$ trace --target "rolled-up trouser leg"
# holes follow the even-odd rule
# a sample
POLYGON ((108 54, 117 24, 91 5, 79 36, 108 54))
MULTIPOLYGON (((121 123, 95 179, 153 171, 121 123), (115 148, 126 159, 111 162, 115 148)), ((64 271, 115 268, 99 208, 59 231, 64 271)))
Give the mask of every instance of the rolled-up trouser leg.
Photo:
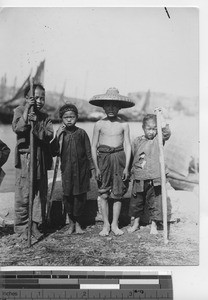
POLYGON ((144 213, 145 197, 144 193, 141 192, 141 193, 132 194, 131 196, 129 208, 129 216, 132 217, 136 218, 141 217, 144 213))
POLYGON ((163 220, 162 211, 162 199, 161 190, 161 186, 149 186, 146 193, 146 199, 150 214, 150 220, 153 221, 161 221, 163 220))
MULTIPOLYGON (((14 209, 15 213, 14 220, 14 231, 17 233, 21 233, 25 231, 28 227, 29 200, 29 187, 30 183, 29 178, 29 158, 28 154, 20 154, 21 164, 21 169, 17 169, 16 172, 15 196, 15 205, 14 209)), ((32 221, 40 224, 44 222, 45 216, 47 196, 47 174, 35 183, 35 196, 33 201, 32 216, 32 221)))
POLYGON ((47 194, 47 176, 42 176, 44 177, 37 181, 35 192, 35 195, 33 203, 32 217, 32 221, 37 223, 40 224, 44 223, 45 219, 46 210, 47 194))

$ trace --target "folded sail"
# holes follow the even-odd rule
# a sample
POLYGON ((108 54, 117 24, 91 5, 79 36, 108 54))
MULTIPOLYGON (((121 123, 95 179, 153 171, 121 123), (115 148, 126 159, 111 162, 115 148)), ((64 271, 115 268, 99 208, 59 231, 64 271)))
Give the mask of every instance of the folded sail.
MULTIPOLYGON (((29 82, 31 74, 29 74, 29 75, 13 97, 9 100, 4 102, 3 105, 4 106, 12 106, 13 108, 18 106, 19 105, 20 105, 24 98, 24 91, 27 85, 28 87, 29 83, 29 82)), ((36 73, 34 77, 34 83, 39 83, 43 84, 44 82, 44 72, 45 60, 40 63, 40 64, 37 68, 37 69, 36 73)))

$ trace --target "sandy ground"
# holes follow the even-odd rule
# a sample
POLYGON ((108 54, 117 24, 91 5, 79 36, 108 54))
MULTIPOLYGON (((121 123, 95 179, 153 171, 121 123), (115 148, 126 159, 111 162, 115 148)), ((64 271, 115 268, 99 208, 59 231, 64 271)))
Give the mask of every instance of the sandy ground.
MULTIPOLYGON (((58 229, 50 230, 42 241, 37 242, 32 239, 32 247, 28 248, 26 243, 19 240, 13 232, 13 219, 14 193, 4 193, 0 194, 0 216, 5 219, 6 225, 4 228, 0 227, 0 262, 1 266, 10 266, 14 265, 23 266, 42 266, 47 265, 60 266, 103 265, 110 266, 123 265, 128 266, 171 265, 198 265, 199 261, 199 215, 198 194, 197 190, 192 192, 169 190, 168 193, 171 199, 172 209, 172 214, 169 238, 169 243, 164 246, 163 234, 163 230, 159 230, 159 234, 155 236, 149 234, 151 225, 141 226, 139 230, 131 234, 127 233, 128 221, 124 222, 119 222, 124 232, 123 236, 116 236, 111 232, 108 237, 100 237, 99 234, 102 228, 102 222, 90 222, 85 228, 85 232, 83 235, 67 234, 68 225, 58 229)), ((121 213, 124 219, 127 208, 126 205, 121 213)), ((60 198, 60 192, 55 195, 60 198)), ((93 203, 97 203, 95 199, 93 203)))

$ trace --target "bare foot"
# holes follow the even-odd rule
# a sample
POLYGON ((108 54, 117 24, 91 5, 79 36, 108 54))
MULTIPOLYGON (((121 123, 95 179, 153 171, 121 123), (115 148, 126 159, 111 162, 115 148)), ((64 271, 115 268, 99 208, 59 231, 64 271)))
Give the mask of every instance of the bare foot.
POLYGON ((136 232, 135 231, 140 229, 138 225, 134 225, 130 227, 126 230, 130 233, 136 232))
POLYGON ((41 240, 43 238, 43 234, 39 231, 38 226, 36 222, 33 222, 32 225, 32 236, 37 240, 41 240))
POLYGON ((101 236, 108 236, 110 231, 110 225, 104 225, 102 231, 98 234, 101 236))
POLYGON ((80 224, 77 222, 76 221, 75 228, 75 233, 78 234, 84 234, 84 232, 81 228, 80 224))
POLYGON ((73 223, 71 224, 70 225, 70 226, 68 230, 67 229, 66 234, 70 234, 69 235, 73 233, 75 230, 75 224, 73 223))
POLYGON ((158 233, 157 229, 153 228, 151 228, 150 234, 152 234, 157 235, 158 233))
POLYGON ((101 214, 98 212, 95 218, 95 220, 96 222, 103 221, 103 219, 102 214, 101 214))
POLYGON ((139 225, 139 218, 131 218, 131 222, 132 224, 132 220, 133 222, 134 220, 133 225, 131 224, 131 227, 130 227, 126 230, 130 233, 132 233, 140 228, 139 225))
POLYGON ((157 226, 155 222, 153 221, 152 221, 150 233, 151 234, 157 235, 158 233, 157 226))
POLYGON ((20 241, 21 242, 27 241, 28 236, 28 232, 26 230, 25 232, 18 234, 16 234, 16 240, 20 241))
POLYGON ((123 234, 125 233, 116 226, 114 227, 115 226, 111 226, 111 229, 114 234, 119 236, 123 234))

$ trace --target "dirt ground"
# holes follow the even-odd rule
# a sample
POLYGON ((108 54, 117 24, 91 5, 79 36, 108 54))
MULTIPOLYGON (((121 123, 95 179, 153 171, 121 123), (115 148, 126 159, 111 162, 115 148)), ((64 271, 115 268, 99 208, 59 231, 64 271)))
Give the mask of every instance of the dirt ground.
MULTIPOLYGON (((0 212, 5 216, 6 224, 4 228, 0 227, 0 266, 7 266, 91 266, 144 266, 167 265, 198 265, 199 261, 199 243, 198 204, 198 193, 194 192, 177 191, 171 190, 168 192, 171 199, 172 209, 172 215, 170 227, 169 242, 166 246, 163 239, 163 231, 159 230, 159 235, 150 235, 150 225, 145 226, 141 226, 139 230, 131 234, 127 233, 128 223, 121 225, 124 232, 123 236, 116 236, 112 233, 107 237, 100 237, 99 234, 102 228, 102 221, 92 222, 86 227, 84 235, 67 234, 68 225, 56 230, 48 232, 44 239, 38 242, 32 240, 32 247, 28 248, 26 243, 19 240, 15 234, 13 234, 12 209, 14 194, 10 193, 1 194, 0 207, 0 212), (8 203, 7 208, 5 208, 5 203, 8 203)), ((123 211, 124 215, 127 212, 123 211)))

